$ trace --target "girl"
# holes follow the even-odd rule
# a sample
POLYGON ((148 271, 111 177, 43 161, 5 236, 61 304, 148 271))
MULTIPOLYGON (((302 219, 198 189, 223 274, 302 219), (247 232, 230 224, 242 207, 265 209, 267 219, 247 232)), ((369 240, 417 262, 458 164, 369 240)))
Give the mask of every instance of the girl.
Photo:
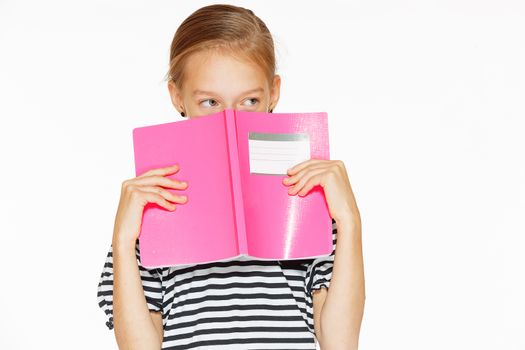
MULTIPOLYGON (((187 198, 173 194, 162 188, 185 189, 192 185, 164 177, 179 171, 176 166, 151 170, 135 178, 125 180, 122 184, 120 201, 116 216, 112 242, 98 285, 98 304, 107 316, 107 328, 114 329, 119 348, 149 349, 315 349, 317 340, 322 349, 357 349, 365 298, 360 216, 344 165, 341 161, 312 159, 293 166, 283 180, 283 189, 291 195, 305 195, 315 184, 323 187, 332 220, 334 250, 330 256, 313 259, 278 261, 260 261, 243 258, 191 266, 148 269, 141 266, 138 239, 143 209, 148 202, 154 202, 168 210, 174 210, 177 205, 184 205, 187 198)), ((195 11, 179 27, 172 42, 167 80, 172 103, 184 118, 196 118, 228 108, 241 110, 272 112, 279 100, 280 78, 275 72, 274 46, 271 35, 264 23, 250 10, 230 5, 210 5, 195 11)))

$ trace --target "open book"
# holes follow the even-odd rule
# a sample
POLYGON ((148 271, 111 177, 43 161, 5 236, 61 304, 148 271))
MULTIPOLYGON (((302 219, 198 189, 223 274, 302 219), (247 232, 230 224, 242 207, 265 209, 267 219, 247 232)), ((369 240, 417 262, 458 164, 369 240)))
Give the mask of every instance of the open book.
POLYGON ((288 195, 288 187, 281 182, 287 176, 287 169, 308 159, 329 159, 327 112, 297 113, 276 113, 252 112, 227 109, 220 112, 186 120, 133 128, 133 137, 136 177, 151 169, 179 164, 181 170, 165 177, 188 182, 186 190, 164 188, 172 193, 187 196, 187 203, 177 205, 174 211, 167 210, 155 203, 148 203, 144 209, 139 240, 141 265, 150 268, 224 261, 242 256, 262 260, 284 260, 313 258, 330 255, 333 250, 332 222, 322 187, 316 185, 306 196, 288 195))

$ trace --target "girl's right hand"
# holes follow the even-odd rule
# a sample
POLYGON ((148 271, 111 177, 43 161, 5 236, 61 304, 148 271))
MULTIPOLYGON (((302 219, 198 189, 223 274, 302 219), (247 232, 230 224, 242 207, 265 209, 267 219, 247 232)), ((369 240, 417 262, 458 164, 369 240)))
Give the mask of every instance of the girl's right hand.
POLYGON ((183 190, 187 188, 187 183, 169 178, 164 176, 175 173, 181 168, 177 165, 162 168, 152 169, 134 178, 125 180, 122 184, 120 200, 115 219, 115 223, 113 235, 113 243, 128 244, 134 247, 140 233, 141 224, 144 208, 147 203, 151 202, 155 203, 164 208, 171 211, 177 209, 174 203, 183 204, 187 202, 187 197, 176 195, 168 191, 163 187, 183 190))

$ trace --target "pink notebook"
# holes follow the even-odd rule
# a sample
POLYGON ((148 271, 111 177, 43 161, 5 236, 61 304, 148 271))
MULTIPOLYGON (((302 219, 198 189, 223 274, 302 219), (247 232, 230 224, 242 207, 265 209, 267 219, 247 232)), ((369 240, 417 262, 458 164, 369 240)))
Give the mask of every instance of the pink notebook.
POLYGON ((322 187, 316 186, 305 196, 289 195, 283 182, 287 169, 307 159, 329 159, 327 112, 299 113, 277 113, 249 112, 227 109, 220 112, 186 120, 141 127, 133 129, 133 139, 136 177, 151 169, 180 164, 180 171, 167 177, 188 182, 186 190, 166 189, 171 192, 188 196, 186 204, 176 204, 176 210, 170 212, 154 203, 148 203, 144 209, 139 240, 141 263, 148 268, 196 264, 229 260, 242 256, 262 260, 284 260, 313 258, 330 255, 333 250, 332 222, 322 187))

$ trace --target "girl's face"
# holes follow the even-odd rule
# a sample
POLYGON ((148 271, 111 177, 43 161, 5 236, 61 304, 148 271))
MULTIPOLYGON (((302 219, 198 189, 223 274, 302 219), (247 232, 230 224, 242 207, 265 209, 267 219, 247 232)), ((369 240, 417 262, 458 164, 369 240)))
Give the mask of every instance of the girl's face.
POLYGON ((204 51, 193 54, 188 60, 185 69, 186 76, 183 88, 179 90, 170 79, 168 87, 173 105, 179 113, 183 111, 187 117, 193 118, 221 111, 226 108, 249 111, 266 112, 275 107, 279 99, 280 87, 280 77, 276 74, 270 87, 262 70, 256 65, 250 62, 241 60, 231 55, 222 54, 215 51, 204 51))

